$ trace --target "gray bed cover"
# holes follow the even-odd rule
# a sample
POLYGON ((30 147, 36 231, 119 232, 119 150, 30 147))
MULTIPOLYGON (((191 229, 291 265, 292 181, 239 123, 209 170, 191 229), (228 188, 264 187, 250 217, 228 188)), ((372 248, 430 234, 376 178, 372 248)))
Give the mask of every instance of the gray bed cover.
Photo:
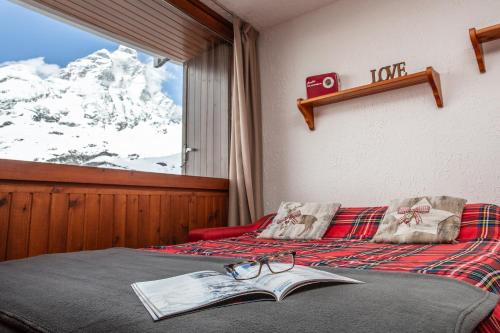
POLYGON ((366 284, 340 285, 328 285, 294 292, 282 302, 255 302, 224 307, 212 308, 160 321, 155 323, 129 285, 134 282, 159 279, 195 271, 208 269, 221 271, 222 265, 235 259, 171 255, 119 248, 105 250, 49 255, 0 263, 0 330, 34 332, 260 332, 471 332, 493 309, 499 297, 457 280, 428 275, 347 269, 322 268, 327 270, 366 282, 366 284))

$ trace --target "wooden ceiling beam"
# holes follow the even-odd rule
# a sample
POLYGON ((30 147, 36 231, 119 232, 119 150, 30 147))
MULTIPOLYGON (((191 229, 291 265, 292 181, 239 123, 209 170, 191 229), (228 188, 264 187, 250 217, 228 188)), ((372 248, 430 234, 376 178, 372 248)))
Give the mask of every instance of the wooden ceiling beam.
POLYGON ((212 9, 198 0, 164 0, 193 19, 206 27, 210 30, 215 33, 228 42, 232 43, 234 36, 232 23, 227 20, 212 9))

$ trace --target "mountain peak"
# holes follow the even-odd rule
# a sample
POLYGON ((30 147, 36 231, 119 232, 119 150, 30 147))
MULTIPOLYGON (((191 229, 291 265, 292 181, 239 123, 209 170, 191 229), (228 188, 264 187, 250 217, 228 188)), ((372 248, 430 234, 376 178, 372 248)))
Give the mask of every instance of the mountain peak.
POLYGON ((126 53, 135 56, 137 56, 137 52, 136 50, 126 46, 120 45, 117 50, 112 53, 126 53))
POLYGON ((92 57, 97 57, 106 58, 110 58, 110 52, 106 49, 101 49, 97 51, 96 51, 85 58, 92 57))
POLYGON ((113 51, 102 49, 68 63, 66 67, 46 64, 43 58, 38 58, 2 64, 0 68, 0 124, 2 135, 0 142, 0 157, 94 165, 93 163, 112 163, 114 167, 127 168, 132 165, 130 156, 134 156, 134 165, 141 169, 152 167, 151 171, 170 170, 171 166, 166 167, 151 160, 156 157, 160 163, 164 156, 178 152, 181 146, 182 110, 162 91, 162 84, 166 78, 165 69, 153 69, 150 62, 144 63, 139 59, 137 51, 122 45, 113 51))

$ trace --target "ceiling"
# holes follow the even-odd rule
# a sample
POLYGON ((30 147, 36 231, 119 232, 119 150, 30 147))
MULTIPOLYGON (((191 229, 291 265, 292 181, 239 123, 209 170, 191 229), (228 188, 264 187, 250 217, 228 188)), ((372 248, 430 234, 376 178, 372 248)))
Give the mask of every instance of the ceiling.
POLYGON ((201 0, 206 4, 227 18, 228 16, 220 7, 224 7, 244 20, 250 23, 258 30, 263 30, 294 18, 304 13, 309 12, 327 5, 337 0, 201 0), (221 5, 218 9, 216 4, 221 5))
POLYGON ((18 3, 32 9, 38 10, 48 15, 76 25, 82 28, 115 40, 119 43, 141 50, 156 56, 166 57, 174 61, 183 62, 195 57, 222 40, 231 40, 233 35, 232 24, 223 25, 221 30, 212 32, 209 27, 201 23, 194 14, 201 10, 185 0, 162 0, 104 1, 96 0, 88 1, 78 0, 74 1, 62 0, 14 0, 18 3), (182 7, 176 7, 180 3, 182 7))

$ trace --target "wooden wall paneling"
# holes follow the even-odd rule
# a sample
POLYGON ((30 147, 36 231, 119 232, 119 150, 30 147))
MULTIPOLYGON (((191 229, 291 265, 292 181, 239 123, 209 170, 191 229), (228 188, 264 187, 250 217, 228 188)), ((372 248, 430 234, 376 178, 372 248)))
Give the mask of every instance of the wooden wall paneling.
POLYGON ((187 242, 188 240, 188 234, 190 230, 194 229, 195 228, 190 228, 190 226, 195 224, 196 223, 192 221, 196 219, 197 219, 196 208, 195 193, 190 193, 190 194, 187 198, 187 202, 188 206, 187 215, 188 215, 187 224, 182 224, 183 228, 181 230, 182 234, 181 235, 185 238, 183 242, 187 242))
POLYGON ((193 202, 191 194, 179 194, 171 197, 171 220, 173 225, 172 230, 172 237, 174 243, 183 243, 187 241, 187 235, 189 230, 190 218, 190 212, 193 211, 191 207, 193 202))
POLYGON ((127 208, 126 219, 125 246, 134 248, 138 247, 138 218, 139 210, 138 201, 139 203, 138 195, 127 195, 127 208))
POLYGON ((149 235, 148 244, 149 246, 154 245, 158 245, 160 242, 160 223, 161 203, 161 199, 160 195, 150 195, 149 219, 149 235))
POLYGON ((214 160, 214 149, 213 149, 215 138, 218 133, 214 131, 214 95, 217 94, 215 87, 214 77, 215 73, 215 58, 217 54, 217 47, 211 52, 206 52, 207 54, 205 61, 207 64, 206 77, 207 75, 207 81, 206 85, 207 97, 206 101, 207 105, 205 115, 206 118, 205 123, 205 136, 204 142, 206 142, 206 146, 204 150, 204 154, 202 158, 207 161, 204 174, 205 176, 214 175, 214 162, 220 162, 214 160))
MULTIPOLYGON (((196 91, 195 86, 196 72, 194 68, 196 64, 192 61, 185 63, 185 84, 186 88, 184 100, 185 100, 184 110, 185 132, 185 148, 189 147, 194 148, 196 131, 195 126, 196 122, 191 119, 196 114, 191 111, 196 101, 196 91)), ((184 174, 189 175, 195 175, 194 168, 193 158, 195 158, 194 153, 188 152, 190 153, 184 152, 185 164, 183 170, 184 174)))
POLYGON ((94 250, 98 248, 98 225, 100 214, 100 195, 90 193, 92 194, 86 194, 85 201, 85 208, 84 231, 84 250, 94 250))
POLYGON ((229 160, 230 130, 230 116, 231 92, 230 94, 231 86, 231 78, 230 74, 232 71, 232 49, 229 45, 219 46, 221 52, 220 63, 222 67, 217 70, 221 76, 219 85, 220 87, 220 104, 217 110, 220 110, 220 117, 221 121, 220 130, 220 138, 218 142, 221 148, 220 153, 219 164, 220 172, 216 177, 229 178, 229 160))
POLYGON ((208 223, 208 227, 219 227, 227 225, 227 195, 216 194, 218 195, 212 195, 211 200, 212 205, 211 208, 211 217, 208 223))
POLYGON ((200 228, 207 225, 207 222, 209 213, 209 209, 208 205, 209 197, 202 195, 195 195, 193 198, 195 208, 192 210, 193 218, 190 219, 189 230, 200 228))
MULTIPOLYGON (((221 84, 221 80, 223 67, 220 66, 223 47, 217 47, 213 59, 213 85, 212 83, 213 89, 212 96, 213 94, 212 119, 212 126, 210 127, 214 133, 219 133, 222 141, 222 133, 226 128, 221 127, 221 115, 225 106, 221 104, 221 93, 222 89, 221 84), (221 87, 221 89, 217 89, 217 87, 221 87)), ((219 157, 219 160, 211 159, 212 170, 211 174, 218 177, 223 177, 221 171, 221 146, 220 141, 214 140, 212 144, 212 151, 208 156, 219 157)))
POLYGON ((228 209, 227 203, 228 199, 227 196, 221 196, 218 201, 218 217, 219 217, 217 221, 216 226, 217 227, 227 226, 228 222, 227 217, 227 207, 228 209))
POLYGON ((12 194, 12 200, 10 212, 10 219, 8 231, 7 246, 7 250, 6 259, 16 259, 25 257, 28 255, 29 233, 29 225, 31 213, 31 209, 32 197, 31 193, 18 192, 12 194))
POLYGON ((230 46, 223 44, 219 44, 187 62, 186 67, 187 92, 186 107, 186 145, 197 150, 189 152, 186 167, 186 174, 207 177, 217 177, 228 178, 229 132, 229 101, 230 80, 229 73, 231 68, 230 59, 230 46))
POLYGON ((226 200, 227 196, 219 193, 210 193, 202 192, 196 194, 193 198, 195 205, 193 212, 197 218, 191 220, 189 227, 190 230, 198 228, 217 227, 227 225, 226 200))
POLYGON ((173 236, 173 230, 174 224, 172 218, 172 210, 171 206, 172 196, 169 194, 165 194, 161 196, 160 221, 160 240, 159 245, 168 245, 174 243, 173 236))
POLYGON ((98 240, 97 245, 99 249, 103 249, 112 247, 113 241, 113 234, 114 212, 114 196, 109 194, 101 194, 100 207, 98 229, 98 240))
POLYGON ((11 197, 11 193, 0 193, 0 261, 6 260, 6 255, 9 223, 10 217, 11 197))
MULTIPOLYGON (((74 183, 22 182, 0 180, 0 260, 13 259, 49 253, 101 249, 117 246, 137 248, 152 245, 165 245, 186 242, 189 230, 193 229, 226 225, 227 221, 228 190, 198 190, 170 188, 81 184, 74 183)), ((3 166, 0 162, 0 172, 3 166)))
POLYGON ((113 247, 125 247, 126 222, 127 202, 127 198, 125 194, 115 194, 114 197, 114 210, 113 233, 113 247))
POLYGON ((40 193, 36 192, 32 194, 32 202, 29 240, 28 255, 32 256, 44 254, 48 252, 49 233, 50 217, 51 197, 51 193, 40 193))
POLYGON ((207 196, 207 219, 205 227, 213 227, 216 225, 218 217, 217 200, 217 196, 213 195, 209 195, 211 196, 207 196))
POLYGON ((84 231, 85 209, 85 194, 75 193, 73 194, 69 194, 68 213, 68 222, 67 245, 67 251, 70 252, 78 251, 82 251, 84 247, 84 231))
POLYGON ((221 226, 223 217, 222 214, 222 203, 223 197, 221 196, 213 196, 212 199, 212 211, 213 216, 209 222, 209 227, 217 227, 221 226))
POLYGON ((205 52, 201 55, 201 89, 200 93, 201 107, 198 111, 200 114, 200 141, 198 146, 198 150, 200 162, 199 176, 207 176, 207 141, 212 139, 212 137, 208 138, 207 117, 208 110, 209 106, 208 101, 208 96, 213 92, 209 92, 209 73, 210 69, 208 61, 209 57, 209 53, 213 53, 213 49, 209 51, 205 52))
POLYGON ((138 206, 139 204, 138 219, 138 234, 139 242, 138 247, 144 247, 148 245, 150 240, 149 239, 149 232, 150 228, 149 224, 150 206, 150 195, 139 195, 139 201, 138 206))
POLYGON ((229 201, 229 197, 228 195, 224 195, 222 201, 222 210, 221 214, 222 218, 220 222, 220 227, 229 225, 228 224, 228 217, 229 201))
MULTIPOLYGON (((187 110, 194 115, 190 118, 195 121, 195 140, 193 144, 196 150, 190 153, 194 159, 192 161, 194 165, 194 171, 189 175, 201 175, 201 160, 200 156, 201 136, 201 111, 203 104, 201 95, 203 74, 202 64, 200 60, 203 56, 199 56, 195 58, 195 65, 194 69, 196 74, 195 79, 195 99, 194 110, 187 110)), ((191 143, 188 144, 191 146, 191 143)))
POLYGON ((66 250, 68 226, 68 217, 69 195, 64 193, 53 193, 52 196, 50 214, 49 238, 49 242, 48 253, 54 253, 65 252, 66 250))
POLYGON ((212 201, 212 205, 213 217, 210 221, 209 227, 216 227, 220 226, 222 218, 221 205, 221 201, 222 197, 220 196, 213 196, 212 201))

